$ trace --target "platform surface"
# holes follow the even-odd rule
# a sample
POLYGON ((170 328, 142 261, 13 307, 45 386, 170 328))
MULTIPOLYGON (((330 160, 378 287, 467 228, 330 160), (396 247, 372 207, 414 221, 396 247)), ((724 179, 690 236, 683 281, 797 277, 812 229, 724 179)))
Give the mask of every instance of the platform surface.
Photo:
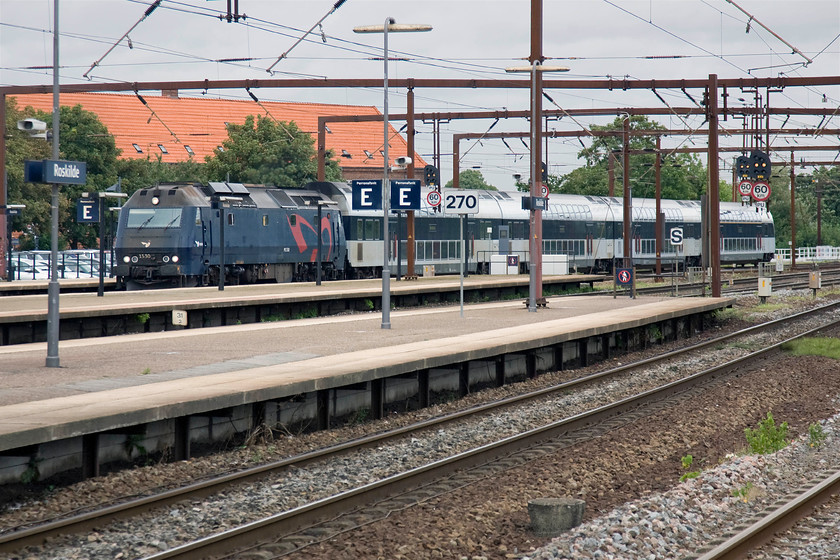
POLYGON ((430 307, 390 312, 391 329, 381 329, 382 312, 361 313, 320 318, 64 341, 59 344, 60 368, 45 368, 46 343, 39 343, 0 347, 0 405, 4 405, 214 373, 265 366, 361 350, 370 351, 412 342, 430 341, 512 327, 539 333, 541 324, 563 319, 562 326, 574 331, 583 328, 582 317, 598 313, 598 317, 587 317, 586 324, 607 324, 622 317, 629 309, 640 307, 639 313, 653 316, 675 310, 725 306, 726 298, 613 297, 606 295, 549 298, 549 306, 530 313, 520 299, 500 303, 466 304, 461 317, 459 306, 430 307))
MULTIPOLYGON (((312 282, 226 286, 222 292, 216 286, 196 288, 182 288, 130 291, 110 291, 99 297, 94 293, 62 293, 59 299, 59 311, 62 317, 83 316, 110 314, 113 310, 154 311, 167 310, 176 305, 185 310, 210 307, 222 307, 231 305, 296 301, 301 302, 340 299, 348 296, 378 298, 382 290, 382 279, 325 281, 319 286, 312 282)), ((21 317, 31 320, 46 319, 48 312, 48 299, 45 293, 37 295, 11 295, 0 298, 0 318, 21 317)), ((459 276, 422 277, 416 280, 390 281, 391 294, 409 294, 433 291, 458 291, 460 284, 459 276)), ((465 288, 512 286, 528 286, 528 275, 491 276, 487 275, 472 275, 464 279, 465 288)), ((604 277, 595 275, 544 276, 544 282, 555 281, 561 284, 586 284, 602 281, 604 277)), ((67 289, 84 283, 78 281, 64 280, 59 284, 67 289)), ((34 281, 33 285, 46 286, 47 281, 34 281)), ((20 286, 26 282, 14 282, 20 286)))
POLYGON ((121 413, 133 414, 131 421, 167 417, 202 400, 229 406, 276 394, 278 385, 300 392, 430 367, 458 358, 476 359, 502 352, 516 352, 546 342, 590 336, 660 320, 725 307, 734 301, 728 298, 612 297, 612 295, 551 297, 548 306, 529 313, 522 300, 465 305, 462 316, 459 306, 429 307, 390 312, 391 329, 382 329, 381 311, 290 321, 64 341, 59 344, 60 368, 46 368, 46 343, 0 347, 0 440, 13 434, 18 428, 86 423, 88 418, 108 418, 116 424, 121 413))

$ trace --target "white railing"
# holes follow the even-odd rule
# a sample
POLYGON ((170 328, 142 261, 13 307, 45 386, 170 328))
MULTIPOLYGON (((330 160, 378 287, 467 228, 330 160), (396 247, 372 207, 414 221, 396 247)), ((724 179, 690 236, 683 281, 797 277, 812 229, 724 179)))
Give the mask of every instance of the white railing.
MULTIPOLYGON (((815 247, 796 247, 796 258, 797 262, 840 261, 840 247, 824 246, 819 246, 815 247)), ((791 262, 791 248, 777 248, 775 251, 775 260, 780 260, 783 262, 791 262)))

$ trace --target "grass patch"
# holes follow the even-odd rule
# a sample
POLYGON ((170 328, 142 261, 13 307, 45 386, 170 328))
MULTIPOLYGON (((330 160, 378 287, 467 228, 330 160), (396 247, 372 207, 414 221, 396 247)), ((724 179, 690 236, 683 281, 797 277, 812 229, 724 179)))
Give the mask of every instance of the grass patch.
POLYGON ((274 322, 283 321, 287 320, 286 317, 280 314, 271 314, 273 315, 268 315, 261 317, 261 322, 274 322))
POLYGON ((808 337, 785 343, 782 347, 783 350, 795 356, 821 356, 836 359, 840 359, 840 340, 828 337, 808 337))
POLYGON ((752 308, 751 311, 753 313, 768 313, 784 309, 789 306, 783 303, 762 303, 764 304, 759 304, 752 308))

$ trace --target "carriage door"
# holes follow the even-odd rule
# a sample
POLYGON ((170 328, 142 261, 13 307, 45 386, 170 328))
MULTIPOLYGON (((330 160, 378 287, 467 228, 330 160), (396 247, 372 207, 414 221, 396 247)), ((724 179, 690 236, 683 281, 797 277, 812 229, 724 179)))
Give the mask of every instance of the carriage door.
POLYGON ((510 253, 510 226, 502 225, 498 226, 499 248, 499 254, 506 255, 510 253))

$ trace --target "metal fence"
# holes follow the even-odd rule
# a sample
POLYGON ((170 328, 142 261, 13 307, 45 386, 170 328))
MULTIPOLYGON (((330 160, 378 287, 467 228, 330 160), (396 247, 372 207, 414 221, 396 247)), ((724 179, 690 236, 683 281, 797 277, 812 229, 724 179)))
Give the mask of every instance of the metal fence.
MULTIPOLYGON (((82 278, 91 278, 98 277, 100 265, 98 250, 70 250, 59 252, 57 267, 59 279, 82 278)), ((12 258, 8 264, 14 280, 26 280, 49 279, 51 271, 51 251, 23 251, 21 252, 12 252, 12 258)), ((109 277, 111 265, 109 253, 105 253, 105 274, 109 277)))

